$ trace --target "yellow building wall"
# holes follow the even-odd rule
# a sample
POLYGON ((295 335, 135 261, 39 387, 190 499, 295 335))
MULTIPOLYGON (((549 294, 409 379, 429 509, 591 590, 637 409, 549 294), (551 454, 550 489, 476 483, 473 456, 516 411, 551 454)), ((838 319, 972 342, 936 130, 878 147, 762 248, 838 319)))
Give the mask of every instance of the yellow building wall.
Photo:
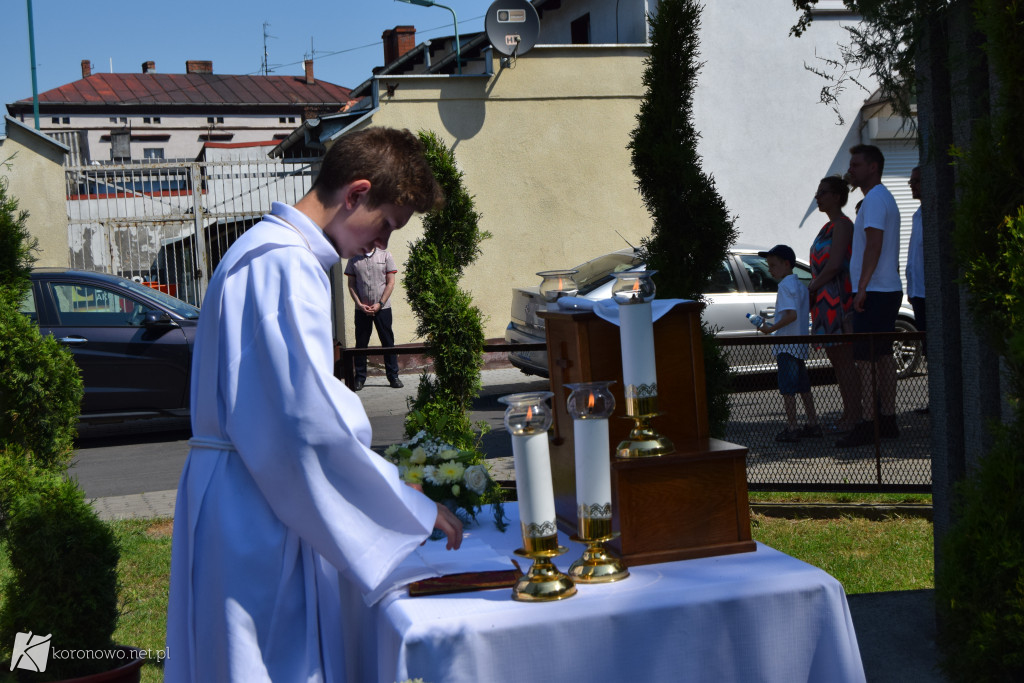
MULTIPOLYGON (((646 50, 641 46, 541 46, 518 58, 513 66, 503 68, 495 58, 493 77, 384 76, 380 81, 380 109, 362 126, 383 126, 434 131, 451 147, 482 220, 479 226, 493 235, 482 244, 482 256, 467 269, 461 282, 486 317, 485 337, 501 338, 509 321, 512 287, 540 284, 536 271, 569 267, 613 250, 624 248, 649 234, 651 221, 638 193, 627 147, 643 93, 641 78, 646 50)), ((390 248, 399 267, 398 284, 393 298, 396 344, 416 342, 415 320, 400 282, 411 244, 422 235, 422 225, 417 217, 391 237, 390 248)), ((336 292, 344 307, 346 345, 354 346, 352 303, 340 280, 336 292)))
POLYGON ((69 267, 68 222, 66 208, 63 164, 63 152, 53 144, 14 125, 7 125, 7 138, 0 140, 0 162, 8 161, 0 167, 0 174, 8 179, 8 194, 19 201, 19 210, 29 211, 27 226, 31 235, 38 239, 40 251, 36 253, 36 267, 69 267))

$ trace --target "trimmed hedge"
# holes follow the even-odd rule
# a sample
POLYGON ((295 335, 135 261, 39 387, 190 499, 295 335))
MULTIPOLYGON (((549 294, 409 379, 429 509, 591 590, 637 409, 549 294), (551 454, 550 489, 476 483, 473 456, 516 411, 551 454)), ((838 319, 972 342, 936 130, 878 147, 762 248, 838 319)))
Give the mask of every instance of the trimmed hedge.
POLYGON ((473 199, 466 190, 453 153, 434 132, 420 131, 419 136, 425 146, 426 156, 446 197, 445 206, 428 214, 423 218, 424 235, 411 246, 403 282, 411 306, 417 318, 417 335, 425 339, 426 355, 433 360, 433 376, 425 372, 421 375, 416 396, 411 402, 411 411, 406 420, 406 434, 411 437, 421 429, 462 449, 475 449, 477 437, 468 419, 473 399, 479 394, 484 342, 483 315, 469 293, 459 287, 459 281, 465 268, 481 254, 480 243, 491 235, 479 229, 479 214, 475 211, 473 199))

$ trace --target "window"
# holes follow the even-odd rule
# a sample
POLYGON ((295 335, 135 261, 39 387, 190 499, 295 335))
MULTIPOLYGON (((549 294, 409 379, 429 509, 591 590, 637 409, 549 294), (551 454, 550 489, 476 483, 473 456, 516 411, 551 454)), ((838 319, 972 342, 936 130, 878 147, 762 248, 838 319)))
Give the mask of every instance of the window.
POLYGON ((223 124, 224 122, 224 117, 220 116, 221 117, 214 117, 210 116, 212 117, 207 117, 207 123, 212 124, 216 123, 223 124))
POLYGON ((161 122, 160 117, 143 117, 143 123, 148 124, 160 124, 161 122))
POLYGON ((590 44, 590 21, 589 12, 571 22, 570 28, 571 40, 571 44, 590 44))
MULTIPOLYGON (((743 254, 741 258, 745 270, 750 278, 753 292, 777 292, 778 284, 770 275, 766 258, 753 254, 743 254)), ((810 280, 811 274, 809 269, 799 264, 794 264, 794 272, 805 286, 810 280)))
POLYGON ((35 298, 32 288, 25 295, 21 303, 19 310, 21 314, 26 316, 34 323, 38 324, 38 316, 35 298))
POLYGON ((164 148, 143 148, 143 155, 145 159, 164 159, 164 148))
POLYGON ((728 261, 723 261, 718 269, 712 276, 705 293, 713 294, 720 293, 734 293, 738 291, 737 284, 730 267, 728 261))
POLYGON ((156 124, 160 124, 161 122, 161 117, 153 117, 153 123, 156 124))
POLYGON ((62 119, 62 123, 65 124, 70 124, 70 117, 63 117, 62 119))
POLYGON ((51 119, 51 123, 54 124, 59 124, 60 122, 60 117, 52 117, 51 119))
POLYGON ((90 285, 51 283, 53 297, 57 304, 59 320, 62 326, 104 327, 129 326, 142 326, 145 320, 145 313, 150 309, 142 304, 106 289, 90 285))
POLYGON ((110 117, 109 119, 110 123, 117 123, 117 117, 110 117))

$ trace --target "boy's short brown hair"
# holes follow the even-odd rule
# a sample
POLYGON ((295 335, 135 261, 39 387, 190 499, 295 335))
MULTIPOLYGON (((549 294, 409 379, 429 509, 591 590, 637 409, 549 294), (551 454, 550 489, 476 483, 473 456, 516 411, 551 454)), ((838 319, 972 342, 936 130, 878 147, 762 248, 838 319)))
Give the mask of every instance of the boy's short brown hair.
POLYGON ((356 180, 365 179, 371 183, 368 198, 370 209, 385 204, 411 207, 418 212, 428 212, 444 205, 444 195, 425 157, 425 148, 421 141, 409 131, 382 127, 373 127, 344 135, 330 147, 322 160, 320 170, 311 188, 322 203, 327 204, 335 191, 356 180))

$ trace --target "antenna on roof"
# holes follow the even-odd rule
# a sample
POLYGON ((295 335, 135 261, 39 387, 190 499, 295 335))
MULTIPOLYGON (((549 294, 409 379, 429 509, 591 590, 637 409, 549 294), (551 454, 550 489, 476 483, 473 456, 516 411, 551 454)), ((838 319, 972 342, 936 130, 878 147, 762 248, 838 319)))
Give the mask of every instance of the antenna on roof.
POLYGON ((617 230, 615 230, 616 234, 618 234, 629 246, 635 250, 636 250, 636 247, 617 230))
POLYGON ((271 70, 268 61, 268 57, 267 38, 276 38, 269 34, 267 30, 271 23, 265 21, 263 24, 263 44, 264 50, 263 59, 260 71, 262 75, 267 75, 271 70))

